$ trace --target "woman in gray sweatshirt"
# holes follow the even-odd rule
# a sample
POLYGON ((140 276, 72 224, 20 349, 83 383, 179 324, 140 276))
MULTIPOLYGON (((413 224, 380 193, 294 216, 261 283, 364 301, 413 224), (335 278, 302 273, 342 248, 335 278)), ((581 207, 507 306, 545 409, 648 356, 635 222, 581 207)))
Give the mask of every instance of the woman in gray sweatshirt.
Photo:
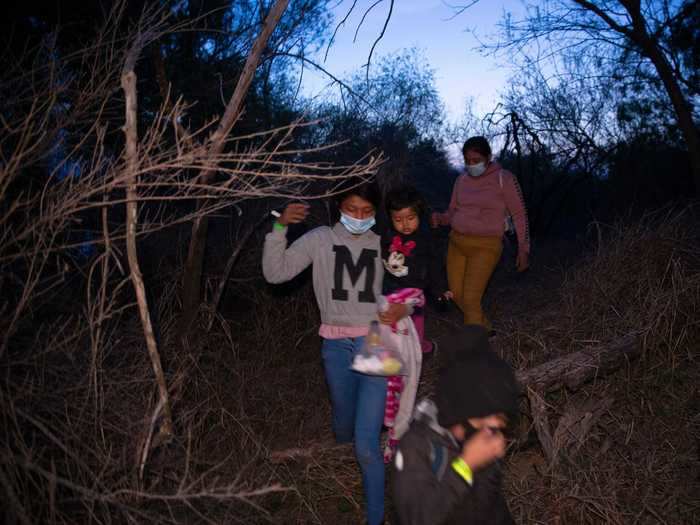
POLYGON ((371 321, 377 319, 389 325, 407 314, 406 305, 392 305, 388 311, 378 314, 376 302, 381 293, 383 273, 379 236, 371 230, 380 198, 375 184, 364 184, 351 189, 340 195, 337 201, 341 219, 331 227, 321 226, 307 233, 287 247, 287 225, 302 222, 308 214, 308 205, 296 203, 287 206, 266 237, 263 252, 263 274, 269 283, 287 282, 311 264, 314 292, 320 310, 321 324, 318 334, 323 338, 322 353, 325 373, 330 392, 334 434, 338 442, 353 442, 361 471, 366 502, 367 524, 374 525, 382 524, 384 513, 384 465, 380 442, 386 394, 386 378, 361 374, 351 370, 352 358, 360 351, 371 321))

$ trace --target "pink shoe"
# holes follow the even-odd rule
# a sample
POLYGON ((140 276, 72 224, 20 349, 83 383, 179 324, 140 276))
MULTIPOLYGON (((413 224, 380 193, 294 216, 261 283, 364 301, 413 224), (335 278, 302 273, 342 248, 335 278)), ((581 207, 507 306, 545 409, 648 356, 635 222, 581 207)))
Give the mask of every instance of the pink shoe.
POLYGON ((422 352, 424 355, 429 354, 437 354, 438 344, 435 340, 426 340, 426 341, 429 345, 427 349, 426 348, 422 348, 422 352))
POLYGON ((393 459, 398 445, 398 441, 392 438, 388 438, 384 451, 384 463, 386 464, 391 463, 393 459))

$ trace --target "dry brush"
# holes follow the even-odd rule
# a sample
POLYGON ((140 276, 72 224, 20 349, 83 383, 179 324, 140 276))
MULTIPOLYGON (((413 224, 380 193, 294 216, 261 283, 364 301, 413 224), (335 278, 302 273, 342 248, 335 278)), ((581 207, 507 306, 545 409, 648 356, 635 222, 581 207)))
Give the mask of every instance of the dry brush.
MULTIPOLYGON (((221 351, 235 352, 242 334, 225 330, 203 335, 185 349, 176 340, 181 275, 144 276, 139 256, 145 247, 182 225, 218 214, 251 199, 262 202, 260 217, 272 202, 293 198, 315 199, 335 193, 347 179, 364 180, 373 176, 382 156, 369 156, 347 166, 313 160, 334 144, 299 147, 294 133, 316 123, 299 121, 241 136, 225 136, 219 149, 212 151, 208 137, 214 124, 193 131, 184 128, 188 107, 180 100, 166 100, 155 114, 139 113, 135 83, 140 51, 174 29, 163 11, 147 11, 129 34, 124 34, 123 4, 117 4, 95 40, 80 51, 64 56, 51 38, 16 63, 32 63, 32 70, 11 69, 0 84, 3 101, 0 176, 0 334, 0 488, 6 521, 22 523, 181 521, 185 516, 253 519, 267 514, 254 501, 278 493, 296 493, 293 487, 280 485, 275 469, 262 463, 263 452, 254 424, 236 406, 230 393, 211 388, 206 350, 211 343, 221 351), (220 434, 235 426, 234 438, 221 441, 220 434), (205 180, 194 175, 213 170, 215 175, 205 180)), ((250 379, 244 364, 230 371, 241 389, 250 379)))

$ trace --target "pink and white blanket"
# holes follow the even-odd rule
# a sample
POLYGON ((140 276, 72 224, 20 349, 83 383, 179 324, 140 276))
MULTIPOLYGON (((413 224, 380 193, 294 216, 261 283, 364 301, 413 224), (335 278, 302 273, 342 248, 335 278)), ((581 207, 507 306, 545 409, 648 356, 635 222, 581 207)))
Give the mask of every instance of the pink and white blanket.
MULTIPOLYGON (((419 338, 409 314, 391 326, 381 325, 382 339, 391 344, 398 352, 404 364, 403 374, 399 376, 392 376, 388 378, 387 396, 384 423, 389 430, 389 435, 384 453, 385 462, 391 461, 396 444, 408 428, 413 411, 421 371, 422 353, 419 338)), ((425 297, 422 290, 415 288, 403 288, 385 296, 380 301, 380 310, 388 308, 388 304, 405 304, 412 308, 425 306, 425 297)))

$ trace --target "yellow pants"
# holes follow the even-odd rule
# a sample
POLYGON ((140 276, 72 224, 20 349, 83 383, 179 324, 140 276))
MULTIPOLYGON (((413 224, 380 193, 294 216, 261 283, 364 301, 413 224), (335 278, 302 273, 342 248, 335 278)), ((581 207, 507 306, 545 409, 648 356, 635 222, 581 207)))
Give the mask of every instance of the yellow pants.
POLYGON ((501 237, 465 235, 452 231, 450 235, 447 256, 447 272, 449 288, 454 295, 454 302, 462 310, 465 324, 480 324, 490 330, 490 323, 483 313, 481 305, 482 297, 492 274, 501 256, 503 247, 501 237))

